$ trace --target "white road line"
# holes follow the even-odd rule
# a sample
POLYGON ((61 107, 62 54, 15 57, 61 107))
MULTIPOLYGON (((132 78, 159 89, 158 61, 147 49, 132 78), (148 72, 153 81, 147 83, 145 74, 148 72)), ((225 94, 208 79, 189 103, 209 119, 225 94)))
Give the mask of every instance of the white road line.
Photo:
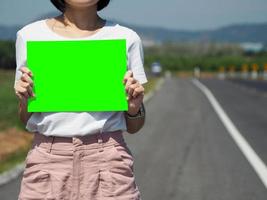
POLYGON ((235 142, 249 162, 259 177, 266 188, 267 188, 267 168, 265 164, 252 148, 236 127, 220 105, 219 103, 209 89, 199 81, 197 79, 193 79, 192 82, 205 94, 215 111, 218 115, 224 125, 235 142))

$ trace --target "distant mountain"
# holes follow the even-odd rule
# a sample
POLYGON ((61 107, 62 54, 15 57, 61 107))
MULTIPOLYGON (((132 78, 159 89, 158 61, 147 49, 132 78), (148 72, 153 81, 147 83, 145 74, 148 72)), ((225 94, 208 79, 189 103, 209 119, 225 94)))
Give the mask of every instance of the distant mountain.
POLYGON ((176 30, 171 30, 162 28, 150 27, 146 27, 127 25, 131 27, 139 33, 146 38, 149 38, 158 41, 203 41, 226 42, 232 42, 236 43, 247 42, 257 42, 267 44, 267 23, 263 23, 259 24, 240 24, 227 26, 213 30, 196 31, 176 30))
POLYGON ((227 26, 213 31, 209 31, 202 33, 202 36, 207 36, 209 40, 214 41, 218 41, 239 42, 259 42, 267 44, 267 23, 257 23, 255 24, 243 24, 227 26))
MULTIPOLYGON (((214 30, 194 31, 178 30, 174 30, 162 28, 154 27, 146 27, 135 25, 117 22, 123 25, 127 26, 131 28, 141 35, 141 37, 150 40, 157 42, 170 41, 204 41, 227 42, 232 42, 236 43, 245 42, 258 42, 262 43, 267 44, 267 23, 244 24, 240 24, 227 26, 214 30)), ((8 27, 6 26, 0 26, 0 39, 10 39, 15 40, 17 30, 23 26, 21 25, 8 27)), ((53 12, 36 19, 37 20, 57 15, 58 13, 53 12)))

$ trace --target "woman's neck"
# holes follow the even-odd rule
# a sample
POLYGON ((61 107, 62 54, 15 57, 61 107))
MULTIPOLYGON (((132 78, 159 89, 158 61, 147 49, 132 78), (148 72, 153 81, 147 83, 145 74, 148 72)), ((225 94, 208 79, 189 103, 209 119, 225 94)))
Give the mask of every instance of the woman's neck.
POLYGON ((66 26, 70 26, 72 28, 83 30, 87 30, 92 31, 98 28, 103 22, 101 18, 97 15, 97 5, 86 8, 73 8, 67 7, 63 15, 62 16, 64 21, 63 22, 66 26))

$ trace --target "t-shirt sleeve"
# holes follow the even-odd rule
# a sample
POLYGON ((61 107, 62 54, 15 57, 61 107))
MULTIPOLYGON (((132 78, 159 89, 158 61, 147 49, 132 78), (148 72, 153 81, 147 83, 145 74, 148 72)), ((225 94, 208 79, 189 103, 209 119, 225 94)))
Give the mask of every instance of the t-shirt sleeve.
POLYGON ((26 66, 26 47, 25 42, 22 37, 21 33, 18 31, 16 35, 15 52, 16 50, 16 69, 15 76, 14 87, 16 83, 20 78, 22 74, 21 70, 20 72, 19 69, 20 67, 25 66, 26 66))
POLYGON ((144 54, 143 49, 142 42, 139 36, 134 32, 133 33, 131 37, 131 40, 128 51, 128 70, 132 70, 133 72, 133 77, 138 80, 140 84, 144 84, 144 83, 148 82, 145 72, 144 67, 144 54))

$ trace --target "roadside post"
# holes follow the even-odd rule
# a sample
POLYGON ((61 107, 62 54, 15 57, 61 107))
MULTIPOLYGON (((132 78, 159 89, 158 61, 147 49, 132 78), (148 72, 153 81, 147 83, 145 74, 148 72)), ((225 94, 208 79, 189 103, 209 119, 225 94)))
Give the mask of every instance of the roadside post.
POLYGON ((194 77, 199 78, 200 78, 200 68, 199 67, 195 67, 194 70, 194 77))
POLYGON ((241 70, 241 78, 243 79, 247 79, 248 77, 248 68, 249 68, 247 64, 243 64, 241 70))
POLYGON ((235 65, 234 67, 233 65, 229 67, 229 77, 231 78, 235 78, 236 76, 235 69, 235 65))
POLYGON ((265 80, 267 80, 267 64, 264 65, 263 78, 265 80))
POLYGON ((219 69, 218 78, 223 80, 224 78, 225 80, 225 70, 224 66, 220 66, 219 69))
POLYGON ((251 79, 256 80, 258 77, 258 72, 259 66, 257 64, 253 64, 252 66, 251 79))

